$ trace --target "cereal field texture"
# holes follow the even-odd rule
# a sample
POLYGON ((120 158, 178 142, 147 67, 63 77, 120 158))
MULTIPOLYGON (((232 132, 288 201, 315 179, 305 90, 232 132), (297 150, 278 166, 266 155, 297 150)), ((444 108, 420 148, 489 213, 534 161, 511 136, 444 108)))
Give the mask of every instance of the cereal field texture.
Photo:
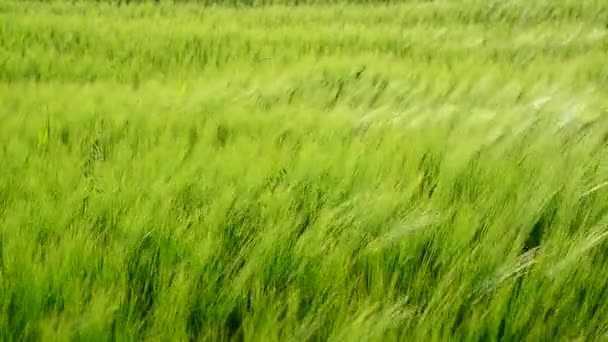
POLYGON ((0 341, 11 341, 608 341, 608 2, 602 0, 311 1, 27 1, 0 0, 0 341))

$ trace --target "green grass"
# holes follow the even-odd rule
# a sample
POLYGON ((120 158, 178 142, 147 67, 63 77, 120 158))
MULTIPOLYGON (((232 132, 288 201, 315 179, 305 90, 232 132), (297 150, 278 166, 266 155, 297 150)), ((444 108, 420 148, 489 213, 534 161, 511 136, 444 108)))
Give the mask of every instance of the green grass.
POLYGON ((356 5, 321 2, 295 7, 265 1, 204 6, 203 2, 117 5, 106 2, 26 2, 0 1, 0 340, 85 341, 110 340, 379 341, 608 340, 608 4, 604 1, 545 0, 496 2, 469 0, 356 5))

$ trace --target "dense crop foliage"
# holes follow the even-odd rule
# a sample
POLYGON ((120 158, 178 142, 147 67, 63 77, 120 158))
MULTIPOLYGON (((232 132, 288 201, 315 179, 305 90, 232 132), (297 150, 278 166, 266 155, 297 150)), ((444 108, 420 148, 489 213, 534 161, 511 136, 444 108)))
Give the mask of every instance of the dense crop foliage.
MULTIPOLYGON (((391 341, 608 339, 608 3, 604 1, 491 1, 465 0, 354 4, 325 1, 283 1, 311 6, 202 6, 210 1, 180 3, 40 2, 0 1, 0 340, 104 340, 391 341)), ((227 4, 254 5, 276 3, 253 0, 227 4)))

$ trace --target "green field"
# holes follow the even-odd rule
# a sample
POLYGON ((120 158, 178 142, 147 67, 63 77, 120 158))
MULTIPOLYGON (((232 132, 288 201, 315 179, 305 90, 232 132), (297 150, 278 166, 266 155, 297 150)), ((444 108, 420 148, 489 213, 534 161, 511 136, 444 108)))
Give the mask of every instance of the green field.
POLYGON ((1 0, 0 5, 0 341, 8 341, 470 341, 608 341, 608 1, 599 0, 421 1, 339 3, 335 1, 265 1, 132 3, 1 0))

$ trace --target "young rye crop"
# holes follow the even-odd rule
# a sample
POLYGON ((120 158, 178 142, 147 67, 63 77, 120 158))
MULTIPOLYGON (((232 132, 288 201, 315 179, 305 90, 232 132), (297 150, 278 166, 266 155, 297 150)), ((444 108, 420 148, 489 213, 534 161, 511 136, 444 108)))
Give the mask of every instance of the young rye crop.
POLYGON ((289 3, 209 6, 198 3, 1 2, 0 13, 0 340, 214 340, 278 341, 604 340, 608 338, 608 186, 608 126, 607 5, 602 1, 512 1, 506 2, 465 1, 346 4, 319 3, 293 7, 289 3))

